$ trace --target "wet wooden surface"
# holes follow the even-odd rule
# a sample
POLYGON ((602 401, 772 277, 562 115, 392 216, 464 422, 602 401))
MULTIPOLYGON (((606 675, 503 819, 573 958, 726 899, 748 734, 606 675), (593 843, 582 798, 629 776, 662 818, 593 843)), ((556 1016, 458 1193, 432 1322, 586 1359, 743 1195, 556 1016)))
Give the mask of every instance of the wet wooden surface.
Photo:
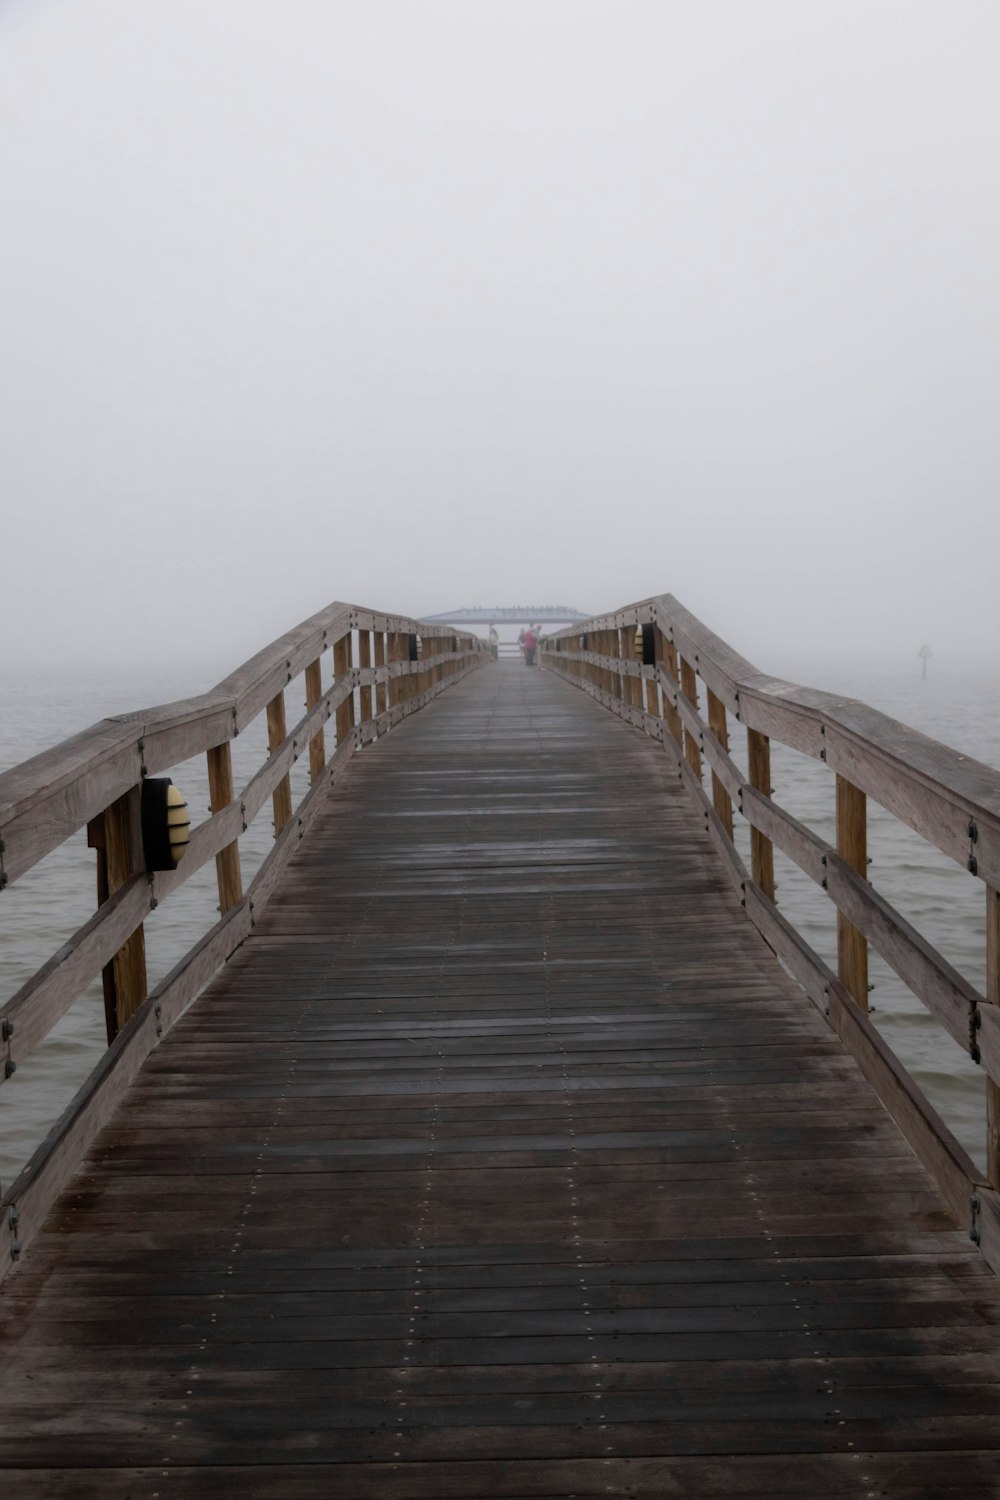
POLYGON ((1 1292, 0 1464, 16 1497, 455 1497, 938 1497, 1000 1494, 999 1289, 832 1034, 744 919, 662 750, 551 675, 506 664, 477 673, 368 750, 315 826, 251 940, 156 1052, 23 1265, 1 1292))

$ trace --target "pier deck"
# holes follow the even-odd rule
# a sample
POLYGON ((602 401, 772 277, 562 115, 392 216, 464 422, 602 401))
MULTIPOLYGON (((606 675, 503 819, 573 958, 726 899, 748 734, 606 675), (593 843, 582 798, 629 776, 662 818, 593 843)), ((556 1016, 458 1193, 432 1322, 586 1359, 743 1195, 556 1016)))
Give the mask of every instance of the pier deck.
POLYGON ((999 1286, 822 1018, 780 968, 722 878, 702 826, 659 747, 550 674, 503 666, 474 674, 369 749, 329 800, 248 942, 157 1050, 0 1299, 6 1347, 0 1372, 0 1460, 12 1497, 350 1497, 354 1500, 571 1496, 938 1497, 1000 1494, 999 1286))

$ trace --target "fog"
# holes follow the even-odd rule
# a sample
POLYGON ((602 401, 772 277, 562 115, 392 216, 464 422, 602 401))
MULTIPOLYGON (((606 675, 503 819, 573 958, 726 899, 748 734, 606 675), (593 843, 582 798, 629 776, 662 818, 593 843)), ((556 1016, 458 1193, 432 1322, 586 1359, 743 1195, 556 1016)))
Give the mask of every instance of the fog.
POLYGON ((909 672, 924 641, 942 664, 996 657, 1000 334, 999 7, 970 0, 502 0, 0 0, 0 232, 4 656, 11 662, 237 661, 335 597, 420 615, 469 604, 564 603, 593 612, 668 590, 761 666, 788 649, 901 661, 909 672))

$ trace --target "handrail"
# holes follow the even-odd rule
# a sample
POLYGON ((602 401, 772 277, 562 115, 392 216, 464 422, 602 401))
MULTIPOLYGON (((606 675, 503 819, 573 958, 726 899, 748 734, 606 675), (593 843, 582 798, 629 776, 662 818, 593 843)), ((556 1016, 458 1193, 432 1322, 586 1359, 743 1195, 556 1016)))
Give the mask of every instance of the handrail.
POLYGON ((285 863, 322 803, 320 793, 345 774, 356 752, 492 657, 486 642, 444 626, 336 601, 270 644, 203 695, 107 719, 0 775, 0 891, 85 827, 96 854, 101 901, 94 915, 13 995, 0 1002, 0 1085, 32 1053, 91 980, 103 975, 109 1042, 106 1058, 0 1202, 0 1279, 8 1269, 144 1059, 166 1029, 249 934, 285 863), (154 872, 145 870, 138 816, 142 780, 206 754, 212 810, 192 831, 187 851, 175 870, 154 872), (147 984, 143 924, 149 913, 214 857, 216 863, 220 919, 211 922, 168 976, 150 992, 147 984), (262 713, 267 713, 267 757, 239 792, 234 786, 230 743, 262 713), (270 852, 244 892, 239 841, 269 797, 273 803, 275 840, 270 852), (290 730, 286 726, 285 689, 303 676, 307 711, 290 730), (294 806, 291 766, 308 751, 310 787, 294 806), (333 728, 335 750, 326 754, 327 725, 333 728))
POLYGON ((560 630, 542 641, 541 662, 587 691, 603 705, 659 740, 671 756, 750 919, 852 1051, 960 1220, 964 1217, 996 1270, 1000 1266, 1000 772, 950 748, 856 700, 796 685, 761 672, 667 593, 560 630), (987 992, 980 995, 869 883, 867 867, 867 800, 868 796, 984 883, 987 992), (986 1174, 979 1171, 867 1019, 869 943, 987 1075, 986 1174), (770 768, 771 740, 825 763, 836 779, 837 835, 831 846, 774 801, 770 768), (831 970, 775 905, 773 850, 776 846, 825 891, 838 914, 838 971, 831 970), (731 718, 747 731, 747 774, 728 753, 731 718), (739 814, 750 831, 751 869, 747 870, 735 844, 734 819, 739 814))

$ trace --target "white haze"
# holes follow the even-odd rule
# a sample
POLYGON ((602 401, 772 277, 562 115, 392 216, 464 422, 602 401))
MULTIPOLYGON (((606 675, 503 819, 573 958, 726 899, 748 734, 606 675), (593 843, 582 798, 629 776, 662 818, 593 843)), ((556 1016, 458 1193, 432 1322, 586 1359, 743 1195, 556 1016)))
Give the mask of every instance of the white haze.
POLYGON ((668 590, 763 667, 789 651, 891 659, 911 670, 925 641, 941 663, 996 658, 998 515, 1000 8, 991 0, 606 0, 354 0, 0 0, 0 349, 3 635, 8 662, 208 662, 222 670, 335 597, 420 615, 464 604, 560 602, 595 611, 668 590))

